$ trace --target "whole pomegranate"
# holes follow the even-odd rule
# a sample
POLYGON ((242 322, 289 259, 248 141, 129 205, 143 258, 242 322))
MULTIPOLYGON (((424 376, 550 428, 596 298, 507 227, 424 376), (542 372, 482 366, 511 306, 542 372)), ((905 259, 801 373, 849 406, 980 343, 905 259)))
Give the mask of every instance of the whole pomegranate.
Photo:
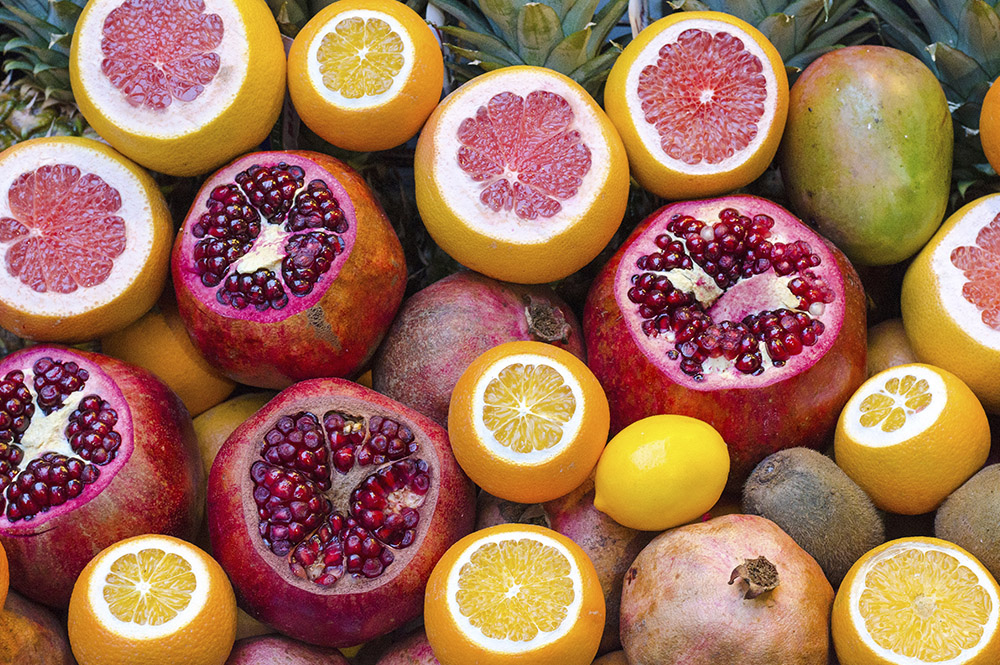
POLYGON ((484 492, 480 494, 477 507, 477 529, 507 523, 531 523, 554 529, 576 542, 587 554, 595 566, 605 599, 606 611, 605 626, 598 654, 621 648, 619 629, 619 605, 624 577, 630 563, 655 534, 622 526, 594 507, 594 484, 592 475, 585 483, 569 494, 554 500, 540 504, 520 504, 503 500, 484 492))
POLYGON ((364 180, 347 165, 331 157, 313 152, 261 152, 245 155, 212 175, 200 190, 175 243, 172 258, 172 271, 179 309, 191 338, 208 361, 236 381, 260 387, 283 388, 298 380, 321 376, 352 376, 369 361, 402 302, 407 272, 400 242, 364 180))
POLYGON ((393 644, 378 660, 376 665, 440 665, 427 639, 425 630, 421 627, 400 641, 393 644))
POLYGON ((279 635, 268 635, 237 640, 225 665, 348 665, 347 659, 336 649, 313 646, 279 635))
POLYGON ((772 521, 752 515, 727 515, 670 530, 654 538, 638 555, 626 573, 621 602, 621 641, 630 665, 827 665, 829 648, 829 619, 834 593, 819 564, 772 521))
POLYGON ((581 328, 570 308, 547 287, 518 285, 498 281, 471 271, 464 271, 446 277, 416 293, 405 302, 375 356, 372 377, 375 389, 445 425, 451 393, 464 370, 481 354, 491 348, 510 341, 542 341, 561 347, 583 359, 584 353, 581 328))
POLYGON ((202 516, 204 476, 190 417, 179 398, 156 377, 142 369, 100 354, 44 345, 30 347, 0 360, 0 540, 9 558, 12 586, 28 597, 53 606, 67 607, 75 579, 94 555, 121 539, 147 533, 161 533, 192 539, 202 516))
POLYGON ((758 197, 736 195, 717 199, 675 203, 654 212, 634 232, 595 279, 587 299, 583 321, 589 365, 604 386, 611 408, 613 433, 642 418, 665 412, 696 417, 713 425, 728 443, 731 461, 729 488, 736 491, 757 462, 776 450, 796 446, 821 447, 833 432, 840 410, 866 376, 866 318, 864 294, 857 275, 843 254, 778 205, 758 197))
POLYGON ((0 663, 15 665, 76 665, 68 640, 66 627, 46 608, 30 601, 12 592, 7 597, 5 604, 0 610, 0 663))
POLYGON ((213 552, 233 582, 239 602, 251 615, 291 637, 322 646, 352 646, 389 632, 421 614, 424 588, 433 566, 452 543, 471 531, 474 520, 474 488, 453 457, 445 430, 424 416, 372 390, 345 380, 329 378, 303 381, 287 388, 236 429, 219 451, 211 471, 208 494, 208 519, 213 552))

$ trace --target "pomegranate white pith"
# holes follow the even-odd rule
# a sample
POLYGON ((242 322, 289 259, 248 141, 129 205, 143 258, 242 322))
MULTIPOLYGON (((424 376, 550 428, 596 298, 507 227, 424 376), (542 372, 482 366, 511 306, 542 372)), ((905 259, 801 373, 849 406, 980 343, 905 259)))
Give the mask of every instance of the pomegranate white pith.
MULTIPOLYGON (((187 40, 176 33, 178 26, 175 21, 157 21, 156 3, 150 0, 93 0, 88 8, 87 30, 78 30, 74 36, 78 52, 89 55, 78 59, 79 79, 91 98, 100 101, 101 112, 123 132, 164 139, 181 137, 197 131, 229 108, 248 76, 249 50, 245 27, 234 2, 223 0, 196 0, 187 4, 177 0, 165 0, 172 16, 185 7, 190 13, 203 15, 200 21, 212 20, 221 23, 221 30, 212 29, 211 40, 200 34, 187 40), (160 46, 170 52, 155 54, 165 59, 179 53, 191 59, 214 55, 218 57, 217 70, 212 77, 203 77, 201 84, 194 80, 185 95, 191 99, 172 98, 166 106, 153 107, 146 103, 130 104, 128 94, 114 84, 102 67, 109 54, 104 45, 107 31, 113 36, 142 15, 154 22, 144 39, 156 38, 165 41, 160 46), (108 25, 108 17, 117 10, 116 14, 108 25)), ((164 62, 149 62, 149 68, 156 67, 166 73, 164 62)), ((132 47, 141 47, 140 37, 133 35, 132 47)), ((200 63, 196 69, 203 71, 205 67, 200 63)))
MULTIPOLYGON (((117 299, 130 287, 142 271, 149 269, 150 254, 159 234, 154 225, 154 211, 150 207, 144 183, 132 172, 102 150, 88 148, 80 142, 45 141, 21 144, 9 157, 0 160, 0 280, 0 299, 30 316, 75 316, 108 304, 117 299), (67 244, 59 248, 86 266, 71 266, 62 274, 46 274, 46 287, 32 286, 11 268, 12 252, 25 241, 35 239, 67 244), (89 250, 77 247, 80 240, 73 232, 78 224, 102 225, 113 217, 117 229, 123 223, 124 242, 116 242, 113 252, 102 246, 89 250), (94 264, 106 260, 111 264, 109 272, 80 285, 79 269, 90 274, 94 264), (71 284, 56 285, 56 280, 66 280, 65 272, 71 274, 71 284), (88 203, 107 212, 98 216, 95 210, 82 207, 88 203), (100 195, 100 200, 94 202, 86 197, 100 195)), ((20 270, 35 272, 29 265, 20 270)))

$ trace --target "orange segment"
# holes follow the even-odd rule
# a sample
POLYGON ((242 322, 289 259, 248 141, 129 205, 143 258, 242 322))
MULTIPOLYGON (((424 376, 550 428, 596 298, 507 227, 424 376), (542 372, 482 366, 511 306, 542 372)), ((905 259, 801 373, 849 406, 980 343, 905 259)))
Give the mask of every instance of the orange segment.
POLYGON ((438 42, 424 20, 405 4, 396 0, 340 0, 316 14, 296 37, 289 52, 288 65, 288 84, 293 104, 306 125, 325 140, 339 147, 361 151, 385 150, 405 142, 417 133, 439 100, 444 76, 443 59, 438 42))
POLYGON ((547 528, 530 525, 510 524, 477 531, 452 546, 439 561, 429 579, 425 599, 425 624, 428 640, 442 665, 533 663, 559 663, 563 665, 590 665, 599 645, 605 617, 604 597, 593 565, 585 553, 570 539, 547 528))
POLYGON ((902 514, 918 514, 931 511, 984 464, 990 448, 990 432, 985 412, 973 392, 955 375, 931 365, 908 364, 892 367, 868 379, 850 399, 842 411, 835 434, 835 452, 838 465, 869 494, 879 508, 902 514))
POLYGON ((461 376, 453 391, 449 411, 449 434, 456 459, 471 479, 488 492, 506 500, 529 503, 551 500, 568 493, 583 483, 596 464, 605 445, 609 428, 608 404, 602 388, 585 364, 567 351, 541 342, 512 342, 495 347, 478 357, 461 376))
POLYGON ((952 665, 983 665, 997 662, 1000 655, 998 632, 1000 589, 990 574, 976 558, 955 544, 935 538, 918 537, 895 540, 884 544, 862 556, 848 572, 838 591, 833 607, 832 626, 834 645, 840 662, 869 665, 914 665, 946 662, 952 665))
POLYGON ((676 12, 648 26, 625 48, 609 74, 605 95, 605 108, 624 141, 632 173, 643 187, 670 200, 716 196, 746 185, 763 173, 774 156, 783 131, 788 105, 788 84, 781 58, 772 44, 756 28, 726 13, 706 12, 676 12))

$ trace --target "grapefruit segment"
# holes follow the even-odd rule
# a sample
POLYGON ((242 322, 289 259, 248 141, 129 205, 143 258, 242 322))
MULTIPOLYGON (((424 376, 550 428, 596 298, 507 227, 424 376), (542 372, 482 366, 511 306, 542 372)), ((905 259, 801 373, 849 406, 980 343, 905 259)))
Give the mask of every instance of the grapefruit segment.
POLYGON ((967 282, 962 288, 962 296, 982 312, 981 318, 984 324, 1000 332, 1000 264, 1000 213, 988 225, 983 227, 976 236, 976 246, 959 246, 951 252, 950 261, 957 268, 963 271, 967 282))

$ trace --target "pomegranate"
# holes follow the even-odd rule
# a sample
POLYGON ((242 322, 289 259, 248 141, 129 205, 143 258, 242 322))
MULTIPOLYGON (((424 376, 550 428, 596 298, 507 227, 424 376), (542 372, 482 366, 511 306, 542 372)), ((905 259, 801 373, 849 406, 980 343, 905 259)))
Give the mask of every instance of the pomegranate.
POLYGON ((585 551, 595 566, 605 599, 606 610, 605 627, 598 654, 621 648, 619 629, 619 604, 624 576, 632 560, 653 537, 656 533, 639 531, 622 526, 594 507, 594 484, 592 476, 580 487, 563 497, 541 504, 526 505, 505 501, 484 492, 480 493, 477 509, 477 529, 505 523, 531 523, 551 528, 572 539, 585 551))
POLYGON ((517 285, 498 281, 471 271, 464 271, 446 277, 416 293, 405 302, 375 357, 373 367, 373 388, 428 416, 445 427, 451 393, 464 370, 483 352, 503 343, 520 340, 549 342, 584 358, 581 328, 570 308, 547 287, 517 285))
POLYGON ((0 663, 15 665, 76 665, 68 640, 66 627, 47 609, 12 592, 7 597, 5 604, 0 610, 0 663))
POLYGON ((164 533, 184 538, 193 537, 202 514, 203 471, 190 417, 179 398, 156 377, 137 367, 100 354, 44 345, 27 348, 0 360, 0 540, 9 557, 12 586, 32 599, 57 607, 67 607, 74 582, 89 560, 104 548, 124 538, 147 533, 164 533))
POLYGON ((245 155, 212 175, 200 190, 175 243, 172 258, 172 272, 180 313, 191 337, 208 361, 234 380, 259 387, 283 388, 298 380, 321 376, 352 376, 369 361, 402 301, 407 272, 400 242, 364 180, 347 165, 331 157, 313 152, 261 152, 245 155))
POLYGON ((378 660, 376 665, 441 665, 435 656, 426 636, 425 630, 421 627, 400 641, 394 643, 378 660))
POLYGON ((269 635, 238 640, 224 665, 348 665, 348 661, 337 649, 312 646, 280 635, 269 635))
POLYGON ((819 564, 772 521, 754 515, 728 515, 664 532, 652 540, 633 561, 626 574, 621 603, 621 639, 628 662, 637 665, 827 665, 829 648, 829 619, 834 593, 819 564))
POLYGON ((729 490, 736 490, 758 461, 779 449, 796 446, 821 447, 832 434, 840 410, 865 377, 866 334, 864 293, 856 273, 843 254, 777 204, 754 196, 736 195, 717 199, 675 203, 654 212, 634 232, 594 280, 584 311, 584 329, 590 366, 604 387, 611 407, 613 433, 642 418, 664 412, 692 416, 712 424, 728 443, 731 460, 729 490))
POLYGON ((241 604, 251 615, 289 636, 323 646, 351 646, 389 632, 421 614, 424 588, 433 566, 451 544, 472 530, 474 519, 474 488, 453 457, 445 430, 424 416, 372 390, 345 380, 329 378, 303 381, 284 390, 234 431, 217 455, 211 471, 208 494, 209 529, 214 554, 229 575, 241 604))

